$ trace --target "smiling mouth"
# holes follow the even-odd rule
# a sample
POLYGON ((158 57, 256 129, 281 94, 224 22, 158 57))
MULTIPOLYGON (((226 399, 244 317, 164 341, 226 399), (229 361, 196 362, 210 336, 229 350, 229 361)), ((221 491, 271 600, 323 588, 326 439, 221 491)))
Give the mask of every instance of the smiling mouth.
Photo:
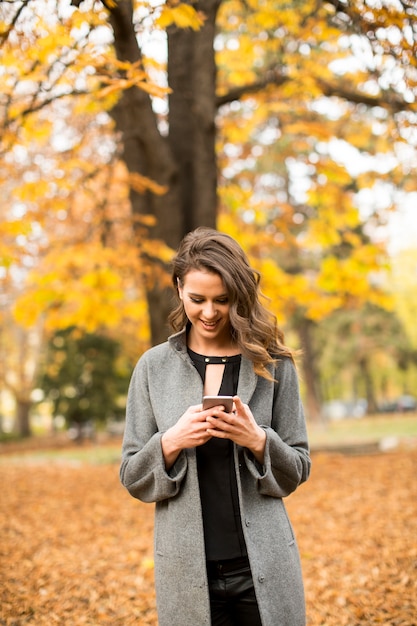
POLYGON ((218 320, 214 322, 207 322, 203 320, 201 320, 202 325, 208 328, 213 328, 218 324, 218 320))

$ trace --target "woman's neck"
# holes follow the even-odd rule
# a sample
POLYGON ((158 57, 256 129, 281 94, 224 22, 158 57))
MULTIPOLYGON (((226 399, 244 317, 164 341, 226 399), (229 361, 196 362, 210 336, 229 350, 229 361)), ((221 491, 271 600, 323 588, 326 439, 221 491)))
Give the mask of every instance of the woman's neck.
POLYGON ((236 343, 233 342, 231 337, 228 341, 203 341, 201 337, 196 337, 191 328, 187 338, 187 346, 194 352, 206 356, 231 356, 240 354, 240 350, 236 343))

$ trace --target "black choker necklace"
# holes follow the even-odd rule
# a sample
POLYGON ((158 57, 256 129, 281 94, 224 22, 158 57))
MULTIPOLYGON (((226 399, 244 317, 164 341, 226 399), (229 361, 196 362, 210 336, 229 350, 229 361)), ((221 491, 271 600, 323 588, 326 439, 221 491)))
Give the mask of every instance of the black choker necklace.
POLYGON ((208 357, 204 357, 204 361, 207 363, 211 363, 218 364, 225 363, 229 361, 229 357, 223 357, 212 356, 208 357))
POLYGON ((189 352, 195 360, 203 362, 207 364, 224 364, 233 361, 240 361, 240 355, 226 356, 207 356, 199 354, 188 348, 189 352))

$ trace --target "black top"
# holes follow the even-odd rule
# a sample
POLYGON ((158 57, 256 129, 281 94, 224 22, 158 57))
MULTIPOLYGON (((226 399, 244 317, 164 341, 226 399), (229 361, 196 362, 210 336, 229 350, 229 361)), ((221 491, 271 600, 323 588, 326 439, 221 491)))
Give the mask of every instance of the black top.
MULTIPOLYGON (((233 452, 233 443, 229 440, 218 439, 213 437, 204 445, 197 447, 197 463, 203 518, 206 555, 207 560, 225 560, 247 555, 240 515, 238 493, 233 452)), ((229 357, 207 357, 198 354, 188 349, 189 354, 204 383, 207 363, 225 364, 224 372, 219 395, 236 395, 241 359, 240 355, 229 357)))

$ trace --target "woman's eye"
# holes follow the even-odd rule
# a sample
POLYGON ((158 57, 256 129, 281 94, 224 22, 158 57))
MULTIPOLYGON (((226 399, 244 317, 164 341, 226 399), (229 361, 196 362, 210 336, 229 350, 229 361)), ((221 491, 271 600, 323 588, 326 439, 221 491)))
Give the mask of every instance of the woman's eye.
MULTIPOLYGON (((195 298, 190 296, 190 301, 197 304, 200 304, 204 302, 204 300, 199 298, 195 298)), ((224 299, 217 299, 216 302, 221 305, 224 305, 228 303, 228 299, 226 298, 224 299)))

